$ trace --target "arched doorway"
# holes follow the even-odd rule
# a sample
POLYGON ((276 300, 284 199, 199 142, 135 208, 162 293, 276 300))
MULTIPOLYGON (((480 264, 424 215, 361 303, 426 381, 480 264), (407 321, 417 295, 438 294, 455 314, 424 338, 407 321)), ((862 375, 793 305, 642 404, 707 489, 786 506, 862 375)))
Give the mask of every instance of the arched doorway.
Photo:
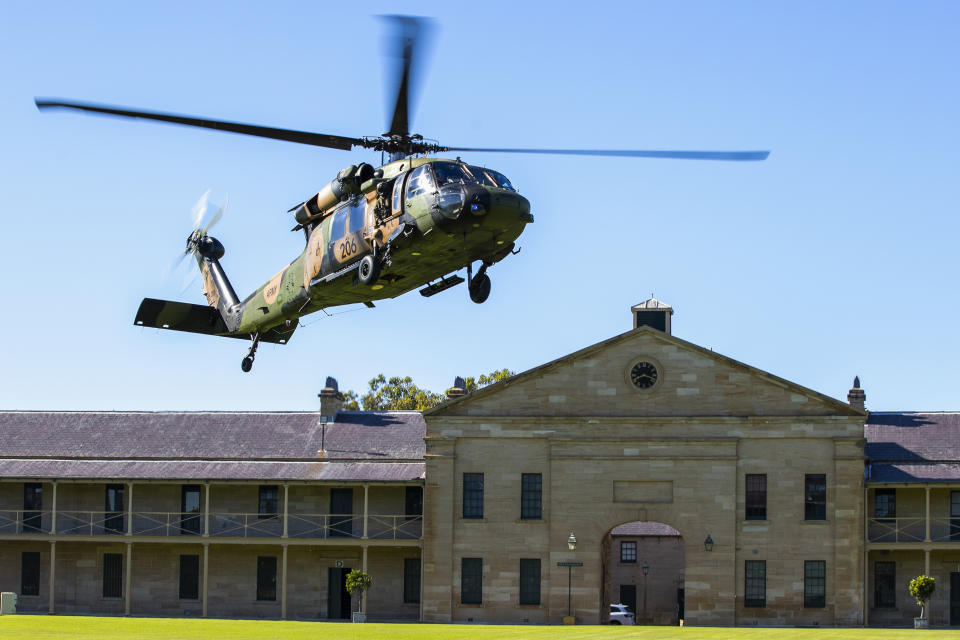
MULTIPOLYGON (((636 521, 619 525, 608 532, 603 541, 603 572, 604 588, 602 596, 603 611, 608 613, 611 604, 624 604, 634 613, 636 625, 677 625, 684 614, 684 592, 685 552, 683 539, 679 531, 669 525, 658 522, 636 521)), ((608 614, 603 613, 601 623, 609 622, 608 614)))

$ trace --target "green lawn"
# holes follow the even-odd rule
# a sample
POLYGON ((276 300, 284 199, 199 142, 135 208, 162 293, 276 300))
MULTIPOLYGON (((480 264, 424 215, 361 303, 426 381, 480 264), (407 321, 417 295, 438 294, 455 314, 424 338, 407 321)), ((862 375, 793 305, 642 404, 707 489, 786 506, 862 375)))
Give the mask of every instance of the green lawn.
POLYGON ((163 640, 182 639, 215 640, 226 638, 233 640, 260 639, 294 640, 322 638, 326 640, 396 640, 433 639, 440 640, 507 639, 534 640, 560 638, 564 640, 640 638, 654 640, 816 640, 838 639, 843 640, 914 640, 918 637, 935 639, 960 638, 958 630, 802 629, 675 627, 607 627, 595 626, 561 627, 470 625, 360 624, 315 622, 177 619, 21 615, 0 617, 0 636, 3 640, 79 638, 102 640, 163 640))

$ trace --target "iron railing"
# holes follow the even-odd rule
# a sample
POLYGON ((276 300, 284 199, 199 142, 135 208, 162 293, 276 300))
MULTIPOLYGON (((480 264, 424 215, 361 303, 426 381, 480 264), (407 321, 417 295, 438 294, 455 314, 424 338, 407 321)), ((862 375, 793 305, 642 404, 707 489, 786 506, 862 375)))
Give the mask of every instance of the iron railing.
MULTIPOLYGON (((56 530, 52 531, 53 518, 50 511, 0 510, 0 534, 34 533, 72 535, 125 535, 129 531, 134 536, 202 536, 207 532, 204 514, 193 512, 121 512, 61 510, 56 511, 56 530)), ((291 514, 287 515, 286 532, 283 514, 236 513, 214 512, 209 514, 209 537, 279 538, 285 535, 292 538, 362 538, 364 534, 364 518, 362 514, 291 514)), ((422 516, 369 514, 367 518, 366 537, 379 540, 416 540, 422 537, 422 516)))

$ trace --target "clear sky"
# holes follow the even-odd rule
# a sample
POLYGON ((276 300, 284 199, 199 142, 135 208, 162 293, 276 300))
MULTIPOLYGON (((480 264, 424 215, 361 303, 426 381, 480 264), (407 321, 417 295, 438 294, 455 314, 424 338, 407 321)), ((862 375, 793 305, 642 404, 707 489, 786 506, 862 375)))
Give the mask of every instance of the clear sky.
POLYGON ((590 3, 442 2, 294 3, 168 2, 5 2, 0 23, 0 209, 6 303, 1 314, 1 409, 314 409, 327 374, 359 392, 376 373, 411 375, 421 386, 443 391, 455 378, 504 367, 525 370, 630 329, 629 307, 652 294, 675 307, 674 335, 842 400, 859 374, 872 410, 957 410, 959 173, 960 169, 960 2, 594 2, 590 3), (241 298, 268 279, 303 249, 287 209, 313 194, 350 163, 379 161, 376 152, 346 152, 158 124, 35 110, 33 96, 56 96, 350 136, 377 135, 388 127, 382 13, 434 16, 437 26, 412 129, 450 146, 772 150, 766 163, 731 163, 478 154, 465 159, 503 171, 531 202, 536 220, 518 241, 523 251, 491 268, 493 293, 483 306, 470 302, 464 285, 426 300, 414 292, 371 309, 348 307, 310 316, 288 346, 263 345, 251 375, 240 372, 244 342, 134 327, 133 316, 143 296, 203 303, 199 283, 181 293, 183 276, 167 274, 190 229, 190 208, 207 188, 231 204, 215 233, 228 249, 223 264, 241 298))

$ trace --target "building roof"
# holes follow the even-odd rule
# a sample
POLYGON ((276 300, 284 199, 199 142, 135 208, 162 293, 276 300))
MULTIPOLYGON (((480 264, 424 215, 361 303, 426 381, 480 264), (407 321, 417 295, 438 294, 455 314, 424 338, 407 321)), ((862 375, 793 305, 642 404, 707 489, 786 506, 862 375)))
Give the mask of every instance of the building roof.
POLYGON ((324 431, 316 412, 0 412, 0 477, 67 478, 341 480, 372 481, 405 481, 423 477, 425 423, 419 412, 340 412, 324 431), (318 455, 322 445, 326 454, 318 455))
POLYGON ((631 307, 631 311, 640 310, 669 310, 672 315, 673 309, 670 305, 655 298, 651 294, 650 298, 631 307))
POLYGON ((960 412, 871 412, 865 426, 866 443, 865 452, 869 462, 867 481, 873 483, 928 482, 960 482, 960 412))
POLYGON ((634 537, 651 536, 680 537, 681 535, 678 530, 664 523, 636 521, 620 525, 611 530, 611 536, 630 536, 634 537))

